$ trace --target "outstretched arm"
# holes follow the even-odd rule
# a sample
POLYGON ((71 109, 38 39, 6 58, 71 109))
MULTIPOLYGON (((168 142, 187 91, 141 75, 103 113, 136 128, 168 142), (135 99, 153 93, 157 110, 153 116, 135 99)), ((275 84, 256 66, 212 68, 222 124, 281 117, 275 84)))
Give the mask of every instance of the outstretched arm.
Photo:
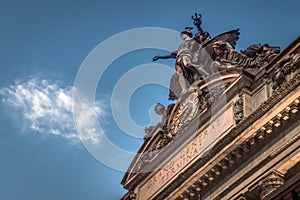
POLYGON ((172 52, 171 54, 163 56, 154 56, 152 59, 153 62, 158 60, 159 59, 163 59, 176 58, 177 54, 176 52, 172 52))

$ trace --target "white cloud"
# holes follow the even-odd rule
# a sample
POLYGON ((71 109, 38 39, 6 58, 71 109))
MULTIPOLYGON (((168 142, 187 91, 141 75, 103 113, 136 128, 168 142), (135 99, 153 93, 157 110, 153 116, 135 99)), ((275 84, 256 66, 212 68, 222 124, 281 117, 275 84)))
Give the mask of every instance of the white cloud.
MULTIPOLYGON (((20 112, 20 113, 25 120, 26 129, 30 129, 42 134, 52 134, 74 142, 78 142, 80 137, 77 133, 73 118, 72 105, 72 100, 73 86, 60 87, 59 84, 51 83, 47 80, 31 79, 24 82, 17 82, 7 87, 1 88, 0 92, 2 103, 20 112)), ((89 130, 88 134, 85 135, 83 139, 89 140, 94 143, 98 143, 100 141, 99 134, 94 133, 96 123, 91 124, 90 119, 92 117, 102 118, 106 115, 104 102, 97 101, 97 102, 82 105, 83 112, 80 112, 80 120, 78 128, 89 130)))
POLYGON ((75 102, 77 103, 76 108, 76 126, 80 136, 80 139, 85 143, 83 144, 95 145, 99 144, 100 140, 103 135, 103 131, 100 126, 98 126, 97 116, 105 116, 105 114, 101 108, 99 102, 94 105, 90 102, 87 101, 83 98, 81 98, 79 102, 75 102))

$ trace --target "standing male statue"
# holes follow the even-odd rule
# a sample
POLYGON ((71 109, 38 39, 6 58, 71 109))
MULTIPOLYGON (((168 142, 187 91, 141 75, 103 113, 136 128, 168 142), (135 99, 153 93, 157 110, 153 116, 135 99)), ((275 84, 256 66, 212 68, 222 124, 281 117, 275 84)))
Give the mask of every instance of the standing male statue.
POLYGON ((195 53, 194 51, 199 49, 199 43, 193 38, 193 34, 191 32, 192 27, 186 27, 185 30, 180 33, 180 35, 183 41, 179 46, 177 50, 173 52, 169 55, 163 56, 157 56, 153 57, 153 62, 159 59, 176 58, 175 67, 176 72, 172 77, 170 85, 170 90, 169 99, 172 100, 178 99, 180 96, 186 92, 190 84, 199 79, 203 76, 207 76, 209 74, 200 66, 193 62, 196 51, 195 53))
POLYGON ((188 88, 194 81, 202 79, 215 72, 211 68, 211 62, 215 59, 216 55, 213 50, 213 46, 214 42, 221 40, 229 43, 233 47, 238 39, 239 33, 239 29, 234 30, 223 33, 213 38, 211 38, 209 33, 201 28, 202 21, 201 19, 202 15, 195 13, 195 16, 192 16, 194 23, 198 30, 197 34, 193 38, 193 34, 191 33, 192 27, 186 27, 185 30, 180 33, 180 35, 183 41, 179 46, 177 50, 165 56, 156 56, 151 60, 156 61, 160 59, 176 58, 175 69, 176 71, 172 77, 170 87, 169 99, 172 100, 178 99, 188 88))

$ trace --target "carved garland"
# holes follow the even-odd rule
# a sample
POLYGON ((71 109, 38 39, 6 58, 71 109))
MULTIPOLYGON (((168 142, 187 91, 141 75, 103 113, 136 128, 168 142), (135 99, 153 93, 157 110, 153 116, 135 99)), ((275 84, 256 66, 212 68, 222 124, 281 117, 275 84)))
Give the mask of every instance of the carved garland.
POLYGON ((233 109, 234 119, 237 125, 244 117, 244 113, 243 108, 244 110, 244 104, 243 97, 241 96, 239 96, 237 100, 233 103, 233 109))

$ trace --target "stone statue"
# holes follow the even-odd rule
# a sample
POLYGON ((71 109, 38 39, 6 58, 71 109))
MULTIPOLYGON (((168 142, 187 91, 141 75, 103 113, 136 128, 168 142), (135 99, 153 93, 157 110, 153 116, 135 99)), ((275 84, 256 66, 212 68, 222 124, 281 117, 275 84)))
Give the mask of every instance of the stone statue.
POLYGON ((190 84, 191 84, 196 80, 198 80, 204 76, 207 76, 208 74, 201 66, 194 62, 196 53, 195 54, 195 49, 199 49, 199 44, 192 36, 194 35, 190 32, 193 27, 186 27, 185 30, 180 33, 180 35, 183 41, 179 46, 177 50, 165 56, 157 56, 153 57, 152 61, 156 61, 159 59, 176 58, 175 67, 176 71, 171 80, 170 87, 170 92, 169 99, 172 100, 178 99, 180 95, 184 94, 187 90, 190 84))
POLYGON ((164 108, 166 107, 159 103, 158 102, 155 106, 154 110, 158 115, 162 116, 161 122, 158 123, 158 126, 162 128, 163 132, 162 134, 163 134, 169 138, 172 138, 172 135, 168 132, 169 130, 168 126, 167 128, 167 123, 172 110, 175 104, 170 104, 167 109, 164 108))
POLYGON ((281 50, 277 47, 271 47, 267 44, 263 45, 258 44, 254 44, 248 47, 245 51, 239 52, 234 51, 233 47, 227 42, 221 41, 216 41, 213 45, 213 50, 216 56, 216 58, 212 65, 212 69, 216 70, 220 70, 229 68, 233 67, 254 68, 261 68, 272 60, 281 50))
POLYGON ((168 55, 162 56, 154 56, 151 61, 156 61, 159 59, 165 59, 172 58, 176 59, 175 66, 176 71, 172 77, 170 87, 169 100, 174 100, 178 99, 181 95, 185 93, 191 84, 196 81, 198 81, 215 72, 211 68, 211 63, 216 57, 215 53, 213 50, 213 44, 217 41, 221 40, 227 42, 234 47, 238 39, 239 33, 239 29, 234 30, 226 32, 217 36, 212 39, 211 38, 209 33, 201 28, 202 21, 201 18, 201 14, 195 13, 195 16, 191 16, 198 31, 195 36, 191 33, 192 27, 186 27, 185 30, 180 33, 180 35, 183 41, 179 46, 176 51, 172 52, 168 55))
POLYGON ((188 84, 192 84, 195 80, 199 80, 202 77, 204 77, 208 75, 208 74, 202 67, 197 65, 198 64, 194 62, 193 63, 195 54, 194 49, 195 45, 199 46, 199 44, 193 39, 189 29, 185 29, 187 30, 180 33, 181 37, 183 41, 179 46, 177 52, 176 62, 175 67, 177 73, 180 73, 179 79, 179 83, 181 87, 182 91, 181 93, 185 93, 188 87, 185 80, 187 80, 188 84))
POLYGON ((262 67, 274 59, 280 52, 280 47, 272 46, 267 45, 269 44, 263 44, 259 50, 258 49, 257 56, 257 60, 260 61, 255 64, 259 67, 262 67))
POLYGON ((172 52, 168 55, 164 56, 156 56, 151 60, 156 61, 160 59, 176 58, 175 68, 176 72, 171 79, 169 99, 172 100, 178 99, 187 89, 194 81, 199 80, 215 72, 215 71, 211 69, 211 65, 212 61, 216 59, 217 56, 213 50, 213 44, 219 40, 225 41, 234 47, 239 35, 239 29, 234 30, 226 32, 215 37, 211 40, 208 32, 206 38, 202 46, 199 42, 199 39, 195 38, 203 33, 198 32, 194 38, 190 37, 193 35, 189 32, 191 31, 191 27, 186 27, 185 31, 181 32, 181 36, 184 42, 180 44, 178 50, 172 52))
POLYGON ((216 56, 216 58, 212 65, 212 68, 215 69, 220 70, 238 66, 242 67, 253 66, 255 61, 255 58, 251 58, 242 53, 237 52, 233 50, 232 46, 228 43, 223 41, 218 41, 213 44, 213 50, 216 56))
POLYGON ((157 103, 154 108, 154 110, 158 115, 162 116, 161 122, 159 122, 159 124, 162 128, 166 123, 167 117, 167 112, 165 108, 165 106, 160 103, 157 103))

